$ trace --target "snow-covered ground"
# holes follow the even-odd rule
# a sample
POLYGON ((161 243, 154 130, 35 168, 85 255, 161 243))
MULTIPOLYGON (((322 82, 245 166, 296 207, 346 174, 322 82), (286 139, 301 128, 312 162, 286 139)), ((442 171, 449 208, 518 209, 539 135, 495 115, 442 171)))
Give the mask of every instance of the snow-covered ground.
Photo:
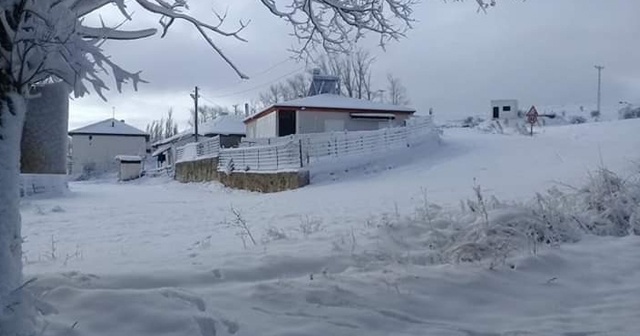
POLYGON ((511 260, 509 266, 490 271, 484 264, 420 265, 384 261, 372 253, 380 242, 379 231, 373 224, 386 216, 411 213, 426 199, 452 209, 463 199, 474 198, 472 186, 480 185, 485 193, 506 201, 523 201, 559 183, 580 186, 594 169, 604 166, 626 177, 637 172, 640 119, 538 129, 535 137, 486 134, 470 129, 446 129, 441 145, 407 149, 363 167, 338 168, 313 174, 313 184, 302 189, 274 194, 261 194, 227 189, 215 183, 182 184, 163 178, 145 179, 129 183, 107 181, 71 183, 69 197, 23 201, 22 209, 27 277, 39 277, 30 287, 42 301, 40 308, 49 323, 43 335, 559 335, 639 335, 640 329, 640 268, 639 237, 613 238, 586 237, 579 243, 544 249, 535 256, 524 253, 511 260), (245 224, 257 243, 253 243, 241 225, 245 224))

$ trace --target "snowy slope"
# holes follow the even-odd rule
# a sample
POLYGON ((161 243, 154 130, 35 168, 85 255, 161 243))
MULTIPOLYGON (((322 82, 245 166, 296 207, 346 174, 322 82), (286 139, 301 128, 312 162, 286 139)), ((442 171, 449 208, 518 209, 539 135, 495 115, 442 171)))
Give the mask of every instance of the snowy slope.
POLYGON ((121 184, 110 181, 71 183, 72 197, 28 201, 22 206, 27 276, 39 277, 31 290, 51 306, 43 308, 50 325, 44 335, 365 335, 403 335, 554 334, 633 335, 640 332, 640 297, 627 294, 640 291, 640 242, 637 237, 617 238, 586 238, 578 244, 543 250, 538 257, 525 254, 513 261, 517 268, 492 271, 479 264, 428 266, 387 262, 372 253, 381 240, 373 223, 388 215, 411 213, 425 198, 451 209, 462 199, 472 198, 474 181, 490 194, 505 200, 523 200, 560 182, 578 186, 586 181, 589 171, 603 165, 626 176, 637 171, 637 149, 640 144, 640 121, 632 120, 540 129, 534 138, 486 134, 467 129, 446 129, 442 146, 412 148, 362 167, 357 165, 313 172, 313 185, 297 190, 267 195, 226 189, 217 184, 181 184, 161 178, 121 184), (259 245, 254 246, 239 227, 232 206, 248 226, 259 245))

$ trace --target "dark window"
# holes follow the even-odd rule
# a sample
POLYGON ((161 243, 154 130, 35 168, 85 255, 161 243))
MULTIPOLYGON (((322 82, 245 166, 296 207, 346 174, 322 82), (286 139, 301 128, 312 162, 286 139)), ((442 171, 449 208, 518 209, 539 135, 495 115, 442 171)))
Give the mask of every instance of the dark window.
POLYGON ((494 119, 498 119, 499 117, 499 107, 493 107, 493 117, 494 119))
POLYGON ((503 111, 511 111, 511 106, 503 106, 503 111))

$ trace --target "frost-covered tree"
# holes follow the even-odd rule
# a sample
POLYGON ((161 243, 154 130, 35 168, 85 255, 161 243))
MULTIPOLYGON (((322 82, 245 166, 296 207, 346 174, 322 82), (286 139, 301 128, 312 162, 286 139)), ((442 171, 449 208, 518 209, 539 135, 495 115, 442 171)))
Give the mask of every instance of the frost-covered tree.
MULTIPOLYGON (((215 38, 226 37, 244 41, 240 34, 246 26, 245 21, 229 31, 225 27, 225 15, 215 15, 210 22, 201 21, 190 15, 186 0, 0 0, 0 331, 0 335, 32 334, 23 303, 19 298, 23 282, 19 198, 20 139, 26 112, 26 102, 33 84, 48 80, 64 81, 71 87, 75 96, 80 97, 88 93, 90 88, 104 99, 103 91, 107 89, 104 76, 112 77, 118 90, 126 83, 131 83, 135 89, 142 80, 139 73, 126 71, 105 54, 101 46, 105 40, 137 40, 158 34, 165 35, 175 21, 182 21, 191 25, 217 54, 242 77, 247 78, 223 52, 216 43, 215 38), (104 25, 94 27, 86 25, 85 17, 108 5, 116 5, 125 20, 132 20, 130 6, 157 16, 161 27, 130 31, 104 25)), ((344 51, 367 32, 377 34, 381 43, 400 38, 410 26, 412 10, 415 0, 286 0, 278 3, 274 0, 261 0, 257 2, 272 14, 290 23, 294 34, 300 41, 298 52, 304 53, 319 47, 332 51, 344 51)))

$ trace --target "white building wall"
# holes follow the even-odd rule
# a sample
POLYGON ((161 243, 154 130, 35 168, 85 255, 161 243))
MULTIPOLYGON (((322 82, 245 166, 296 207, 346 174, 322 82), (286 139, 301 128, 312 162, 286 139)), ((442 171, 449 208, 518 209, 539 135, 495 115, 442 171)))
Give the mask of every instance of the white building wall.
POLYGON ((511 100, 492 100, 491 105, 490 118, 495 119, 513 119, 518 117, 518 100, 509 99, 511 100), (498 117, 496 118, 494 112, 497 107, 498 111, 498 117))
POLYGON ((99 173, 109 171, 116 171, 117 167, 115 156, 120 155, 138 155, 144 157, 146 153, 147 143, 145 136, 86 135, 73 135, 71 140, 72 144, 72 175, 77 175, 83 173, 83 167, 89 165, 94 165, 95 172, 99 173))
POLYGON ((341 131, 358 131, 375 130, 387 127, 395 127, 402 126, 405 120, 409 118, 409 115, 403 114, 396 114, 394 120, 374 119, 355 119, 351 117, 350 113, 342 112, 335 112, 313 111, 306 110, 304 111, 297 111, 297 134, 329 132, 338 131, 336 128, 340 125, 342 125, 341 131))
POLYGON ((255 138, 262 138, 277 137, 277 112, 273 112, 255 120, 255 127, 254 125, 255 138))
POLYGON ((119 181, 127 181, 139 178, 141 174, 142 166, 142 162, 134 162, 136 163, 130 162, 121 162, 119 172, 119 181))

